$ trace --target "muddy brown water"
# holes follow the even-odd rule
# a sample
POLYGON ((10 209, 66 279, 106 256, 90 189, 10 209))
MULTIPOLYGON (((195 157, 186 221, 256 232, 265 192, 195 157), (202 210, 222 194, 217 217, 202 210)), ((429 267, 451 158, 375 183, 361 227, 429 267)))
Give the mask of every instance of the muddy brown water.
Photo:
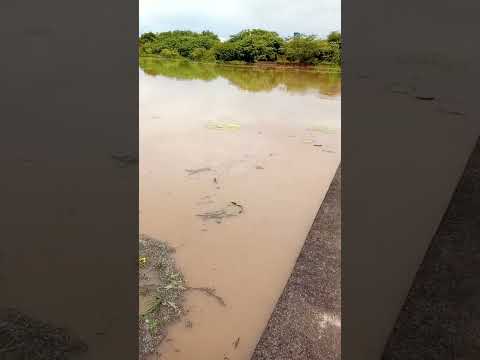
POLYGON ((182 320, 168 328, 168 341, 164 341, 159 348, 162 358, 170 360, 248 360, 254 349, 289 276, 314 218, 340 162, 340 78, 337 74, 290 70, 260 70, 142 59, 140 66, 140 232, 163 240, 176 249, 175 259, 189 286, 214 288, 226 305, 221 305, 216 299, 201 292, 187 292, 186 304, 188 328, 182 320))

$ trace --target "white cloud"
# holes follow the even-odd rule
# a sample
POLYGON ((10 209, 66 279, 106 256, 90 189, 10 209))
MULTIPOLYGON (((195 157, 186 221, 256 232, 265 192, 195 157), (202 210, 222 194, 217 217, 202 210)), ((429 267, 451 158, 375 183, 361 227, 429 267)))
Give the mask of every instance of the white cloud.
POLYGON ((140 32, 151 31, 157 32, 178 29, 188 29, 199 31, 207 29, 215 32, 221 37, 225 38, 243 29, 259 27, 279 32, 283 36, 291 35, 295 32, 324 35, 334 30, 340 30, 341 12, 340 0, 222 0, 140 0, 140 32))

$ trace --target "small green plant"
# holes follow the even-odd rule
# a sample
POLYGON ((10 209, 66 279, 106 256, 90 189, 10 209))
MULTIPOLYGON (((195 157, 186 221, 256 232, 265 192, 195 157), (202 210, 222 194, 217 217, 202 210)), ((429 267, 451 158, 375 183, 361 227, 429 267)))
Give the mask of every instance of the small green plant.
POLYGON ((159 320, 154 318, 146 317, 145 320, 149 332, 155 334, 158 329, 159 325, 159 320))

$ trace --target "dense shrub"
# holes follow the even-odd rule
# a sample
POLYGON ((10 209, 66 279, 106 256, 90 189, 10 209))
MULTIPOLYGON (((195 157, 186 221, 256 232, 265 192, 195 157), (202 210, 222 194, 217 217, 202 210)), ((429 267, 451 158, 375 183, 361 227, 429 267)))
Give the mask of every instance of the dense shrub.
POLYGON ((319 57, 321 52, 321 43, 313 36, 296 35, 292 38, 288 40, 285 46, 285 54, 288 61, 301 63, 304 64, 313 64, 319 61, 319 57))
POLYGON ((210 62, 216 61, 225 62, 244 62, 251 63, 264 61, 286 63, 311 64, 324 63, 341 64, 341 33, 332 31, 325 40, 320 39, 315 36, 296 33, 291 37, 286 39, 280 37, 278 33, 259 29, 248 29, 231 36, 229 40, 221 42, 217 35, 209 31, 197 32, 179 30, 159 33, 148 32, 141 35, 139 39, 139 55, 160 55, 167 58, 184 57, 195 61, 210 62))
POLYGON ((327 37, 327 41, 329 42, 333 42, 340 43, 341 41, 341 33, 337 31, 332 31, 327 37))
POLYGON ((262 61, 275 61, 277 57, 282 51, 284 40, 277 33, 260 29, 251 29, 242 31, 232 36, 228 41, 228 43, 234 44, 237 52, 237 60, 249 62, 262 61))
POLYGON ((194 48, 192 52, 190 58, 195 61, 204 62, 215 62, 216 59, 215 54, 213 48, 208 50, 202 47, 200 48, 194 48))
POLYGON ((231 61, 239 59, 238 48, 236 44, 231 42, 225 42, 217 45, 214 49, 216 59, 220 61, 231 61))
POLYGON ((178 51, 174 49, 162 49, 160 53, 160 56, 165 58, 170 59, 180 58, 180 55, 178 51))

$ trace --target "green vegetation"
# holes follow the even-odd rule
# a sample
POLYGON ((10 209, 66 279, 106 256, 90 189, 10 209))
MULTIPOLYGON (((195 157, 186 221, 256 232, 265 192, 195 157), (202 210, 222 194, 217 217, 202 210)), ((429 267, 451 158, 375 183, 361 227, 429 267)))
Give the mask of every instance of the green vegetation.
POLYGON ((217 35, 209 31, 198 33, 190 31, 173 31, 157 33, 148 32, 141 35, 139 39, 139 50, 140 56, 158 56, 169 59, 183 58, 199 62, 222 62, 247 64, 269 62, 286 65, 305 65, 328 64, 340 66, 342 60, 341 53, 342 41, 340 32, 331 32, 326 39, 321 39, 317 36, 295 33, 292 37, 282 38, 278 33, 260 29, 248 29, 231 36, 229 40, 222 43, 217 35))
POLYGON ((287 41, 285 45, 285 54, 287 61, 305 64, 327 63, 340 65, 341 59, 340 46, 338 41, 319 40, 313 36, 299 35, 294 36, 287 41))
POLYGON ((144 55, 155 54, 161 55, 162 51, 169 50, 169 55, 177 55, 191 59, 194 52, 209 50, 220 42, 218 36, 208 31, 204 31, 200 33, 196 33, 191 31, 172 31, 168 32, 158 33, 155 34, 150 32, 142 34, 139 40, 140 54, 144 55))
POLYGON ((254 29, 252 30, 246 30, 234 35, 227 41, 218 45, 215 49, 215 53, 217 60, 224 61, 239 60, 247 63, 251 63, 259 61, 276 61, 279 55, 283 52, 284 40, 277 33, 258 29, 254 29))

